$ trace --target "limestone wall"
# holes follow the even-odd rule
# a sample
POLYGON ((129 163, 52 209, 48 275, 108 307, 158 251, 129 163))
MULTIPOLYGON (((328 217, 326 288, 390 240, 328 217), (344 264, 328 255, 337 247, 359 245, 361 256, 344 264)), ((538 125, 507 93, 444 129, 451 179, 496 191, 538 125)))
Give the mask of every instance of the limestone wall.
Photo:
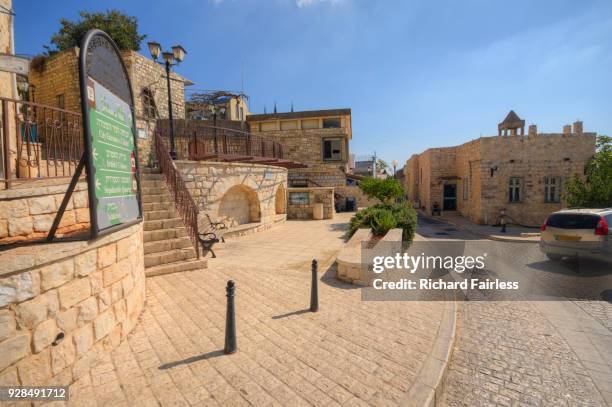
POLYGON ((230 226, 247 223, 259 222, 264 225, 274 223, 278 215, 283 215, 282 206, 276 199, 278 193, 283 194, 287 186, 287 172, 286 168, 253 164, 198 161, 175 161, 202 215, 207 212, 213 220, 223 220, 230 226))
POLYGON ((323 219, 332 219, 335 213, 334 204, 334 187, 311 187, 307 188, 288 188, 287 219, 313 219, 314 205, 317 204, 323 204, 323 219), (292 199, 292 194, 308 194, 308 198, 307 202, 299 203, 292 199))
MULTIPOLYGON (((145 166, 152 150, 156 119, 168 117, 168 98, 165 68, 148 58, 135 51, 126 51, 122 54, 130 79, 134 96, 138 145, 140 162, 145 166), (145 103, 147 95, 151 95, 154 108, 153 116, 148 116, 145 112, 145 103)), ((64 103, 64 109, 81 113, 78 65, 79 48, 75 47, 48 57, 38 69, 32 69, 29 79, 30 85, 33 86, 31 94, 35 102, 52 106, 58 107, 58 95, 63 95, 64 103)), ((185 117, 185 102, 184 89, 186 80, 176 73, 171 73, 172 110, 175 119, 181 119, 185 117)))
POLYGON ((34 102, 60 108, 57 103, 59 95, 63 95, 64 103, 63 109, 79 113, 81 112, 78 66, 79 49, 75 47, 48 57, 44 61, 39 67, 32 67, 28 79, 31 87, 30 94, 34 102))
POLYGON ((429 149, 421 154, 413 156, 406 163, 406 178, 408 199, 419 201, 421 207, 429 214, 435 201, 443 205, 443 187, 445 183, 457 183, 457 209, 462 215, 475 222, 483 224, 496 224, 502 208, 509 217, 508 221, 530 226, 538 226, 552 212, 559 210, 565 205, 562 199, 558 202, 546 202, 544 181, 545 177, 560 177, 562 183, 577 174, 582 176, 585 165, 595 152, 596 133, 583 133, 580 129, 579 133, 549 134, 532 132, 527 136, 505 136, 483 137, 455 147, 429 149), (521 179, 521 198, 519 202, 509 202, 509 183, 511 176, 521 179))
POLYGON ((478 216, 471 216, 475 221, 489 224, 497 222, 500 209, 505 208, 507 215, 519 223, 531 226, 539 226, 549 213, 561 209, 564 205, 563 201, 556 203, 546 203, 544 197, 544 177, 561 177, 563 183, 575 174, 583 175, 584 167, 588 160, 595 154, 595 133, 571 134, 541 134, 524 137, 487 137, 481 139, 481 159, 479 169, 480 175, 482 208, 478 216), (508 185, 510 177, 520 177, 523 185, 521 202, 510 203, 508 197, 508 185), (492 175, 491 168, 497 168, 492 175))
MULTIPOLYGON (((0 191, 0 244, 23 240, 31 240, 44 237, 50 229, 55 216, 60 206, 68 186, 66 181, 53 185, 53 180, 47 180, 42 185, 40 180, 31 188, 19 188, 0 191)), ((89 228, 89 215, 87 185, 85 181, 81 181, 77 185, 60 223, 58 234, 68 233, 89 228)))
POLYGON ((46 244, 16 248, 0 253, 0 262, 3 266, 0 272, 0 382, 4 385, 68 385, 86 375, 102 354, 118 346, 134 328, 144 307, 145 295, 142 224, 138 224, 94 241, 46 244))
MULTIPOLYGON (((356 199, 357 208, 363 208, 377 204, 381 203, 378 199, 374 198, 370 198, 366 195, 363 192, 359 186, 338 186, 334 187, 334 192, 340 195, 344 198, 348 197, 352 197, 356 199)), ((342 206, 341 210, 345 209, 342 206)), ((341 203, 344 204, 344 202, 341 203)))
POLYGON ((345 128, 338 128, 328 129, 319 128, 315 129, 303 129, 268 131, 254 131, 252 133, 283 144, 283 158, 306 164, 310 167, 305 169, 299 168, 289 170, 290 184, 292 179, 309 179, 317 186, 340 186, 345 185, 346 181, 345 175, 347 167, 349 151, 349 130, 345 128), (342 147, 342 159, 337 161, 323 161, 323 138, 339 138, 344 140, 342 147))

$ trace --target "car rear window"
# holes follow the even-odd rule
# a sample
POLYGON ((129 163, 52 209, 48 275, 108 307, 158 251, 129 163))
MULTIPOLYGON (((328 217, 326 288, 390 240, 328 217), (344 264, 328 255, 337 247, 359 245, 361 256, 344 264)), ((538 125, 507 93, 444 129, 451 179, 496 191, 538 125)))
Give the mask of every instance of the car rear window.
POLYGON ((595 229, 600 219, 599 215, 581 214, 553 214, 548 217, 547 226, 566 229, 595 229))

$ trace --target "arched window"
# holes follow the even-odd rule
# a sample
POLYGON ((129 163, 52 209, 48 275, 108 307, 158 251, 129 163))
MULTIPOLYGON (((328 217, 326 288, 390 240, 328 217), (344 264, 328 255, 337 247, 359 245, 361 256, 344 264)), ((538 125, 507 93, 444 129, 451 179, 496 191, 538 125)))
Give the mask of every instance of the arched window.
POLYGON ((156 119, 158 116, 158 114, 154 99, 153 94, 149 88, 143 88, 142 93, 143 115, 145 118, 152 119, 156 119))

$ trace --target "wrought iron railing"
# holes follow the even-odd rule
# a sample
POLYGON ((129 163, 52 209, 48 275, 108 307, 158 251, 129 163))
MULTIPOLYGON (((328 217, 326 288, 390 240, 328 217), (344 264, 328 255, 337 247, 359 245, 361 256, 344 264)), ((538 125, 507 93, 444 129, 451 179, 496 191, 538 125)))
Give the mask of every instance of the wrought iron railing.
MULTIPOLYGON (((283 159, 283 145, 270 139, 233 128, 229 128, 210 125, 208 121, 174 120, 174 140, 176 156, 178 160, 230 160, 234 157, 252 157, 278 159, 283 159)), ((169 134, 169 120, 158 120, 157 125, 164 134, 169 134)), ((168 137, 164 137, 164 142, 168 150, 170 149, 170 142, 168 137)))
POLYGON ((175 205, 184 222, 198 258, 200 257, 198 239, 198 208, 193 199, 179 171, 170 156, 162 138, 160 128, 155 133, 155 147, 158 165, 166 179, 168 187, 175 203, 175 205))
POLYGON ((70 111, 36 103, 7 98, 0 98, 2 117, 2 123, 0 137, 2 143, 3 175, 0 179, 8 189, 17 177, 21 181, 35 180, 41 178, 55 178, 72 176, 77 166, 83 150, 83 144, 81 114, 70 111))

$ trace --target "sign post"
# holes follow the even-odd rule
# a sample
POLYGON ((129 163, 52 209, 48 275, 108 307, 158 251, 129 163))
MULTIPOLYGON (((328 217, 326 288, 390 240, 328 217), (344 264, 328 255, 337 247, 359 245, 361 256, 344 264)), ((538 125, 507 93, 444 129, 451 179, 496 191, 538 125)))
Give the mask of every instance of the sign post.
MULTIPOLYGON (((100 30, 95 29, 87 32, 81 44, 79 59, 79 71, 83 125, 84 145, 83 162, 73 176, 73 184, 78 179, 84 166, 87 172, 91 235, 92 239, 132 225, 142 221, 142 211, 140 181, 134 113, 133 95, 129 77, 118 48, 109 35, 100 30)), ((51 241, 66 206, 63 201, 47 240, 51 241)), ((69 188, 64 198, 66 205, 74 188, 69 188)))

